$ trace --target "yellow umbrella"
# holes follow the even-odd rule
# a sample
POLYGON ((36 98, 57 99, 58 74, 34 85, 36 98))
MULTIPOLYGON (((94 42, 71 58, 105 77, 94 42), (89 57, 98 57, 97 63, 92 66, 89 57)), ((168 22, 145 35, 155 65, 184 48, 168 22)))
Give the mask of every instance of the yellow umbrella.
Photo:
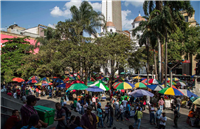
POLYGON ((137 78, 141 79, 142 78, 138 76, 134 76, 136 77, 133 77, 133 79, 139 79, 137 78))
POLYGON ((135 84, 135 88, 147 88, 145 84, 140 82, 139 82, 135 84))

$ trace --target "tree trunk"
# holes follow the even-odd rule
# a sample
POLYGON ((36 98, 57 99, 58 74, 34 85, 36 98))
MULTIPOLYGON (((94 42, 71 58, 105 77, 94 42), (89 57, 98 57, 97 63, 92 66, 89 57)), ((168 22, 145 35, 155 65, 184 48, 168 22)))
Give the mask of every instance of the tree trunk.
POLYGON ((164 46, 162 44, 161 49, 161 55, 162 53, 161 62, 161 67, 162 65, 161 70, 161 83, 163 81, 164 77, 164 62, 163 64, 164 60, 164 52, 163 48, 164 46))
POLYGON ((138 68, 138 83, 139 81, 139 76, 140 70, 138 68))
POLYGON ((149 39, 148 39, 146 47, 147 53, 147 85, 149 85, 149 39))
POLYGON ((109 79, 109 86, 110 90, 113 82, 115 70, 114 69, 114 60, 111 60, 111 75, 109 79))
MULTIPOLYGON (((85 78, 84 83, 87 87, 87 83, 88 71, 87 67, 85 67, 85 78)), ((88 94, 88 92, 89 91, 85 90, 85 93, 88 94)))
POLYGON ((154 64, 155 68, 154 68, 157 81, 158 80, 157 67, 157 63, 155 50, 154 48, 154 64))
POLYGON ((167 35, 166 33, 166 37, 165 40, 166 38, 165 43, 165 87, 167 87, 167 65, 168 67, 167 63, 168 65, 167 58, 167 35))
MULTIPOLYGON (((158 65, 159 69, 159 81, 162 82, 162 73, 161 71, 162 67, 161 69, 162 64, 161 57, 162 56, 161 53, 161 43, 159 37, 158 38, 158 59, 159 67, 158 65)), ((158 79, 158 78, 157 77, 157 79, 158 79)))

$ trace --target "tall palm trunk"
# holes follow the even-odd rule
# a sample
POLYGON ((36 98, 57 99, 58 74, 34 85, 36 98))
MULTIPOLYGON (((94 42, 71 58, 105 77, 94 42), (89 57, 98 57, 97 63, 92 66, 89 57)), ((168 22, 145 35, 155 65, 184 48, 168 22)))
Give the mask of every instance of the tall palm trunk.
POLYGON ((111 60, 111 75, 109 79, 109 86, 110 90, 113 82, 115 70, 114 69, 114 60, 111 60))
POLYGON ((161 61, 161 81, 163 81, 164 77, 164 62, 163 64, 164 60, 164 52, 163 48, 164 46, 162 44, 161 49, 161 56, 162 54, 161 61))
POLYGON ((155 69, 154 67, 155 72, 154 72, 156 76, 156 79, 158 79, 157 68, 157 63, 155 50, 154 48, 154 63, 155 69))
POLYGON ((167 63, 168 64, 167 60, 168 62, 167 57, 167 33, 166 31, 165 44, 165 87, 167 87, 167 65, 168 67, 167 63))
POLYGON ((147 55, 147 83, 149 86, 149 39, 146 40, 148 40, 146 45, 147 55))

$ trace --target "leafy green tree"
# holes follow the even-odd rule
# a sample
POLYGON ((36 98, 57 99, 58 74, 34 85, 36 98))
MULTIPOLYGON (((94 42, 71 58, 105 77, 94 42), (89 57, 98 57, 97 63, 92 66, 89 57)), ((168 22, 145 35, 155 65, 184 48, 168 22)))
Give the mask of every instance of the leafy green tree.
POLYGON ((22 59, 27 55, 29 55, 33 53, 33 49, 34 47, 25 39, 28 39, 28 37, 23 37, 25 38, 5 38, 2 40, 6 40, 8 41, 4 43, 5 45, 6 46, 2 47, 1 56, 1 80, 6 82, 10 82, 15 76, 17 77, 21 77, 21 74, 24 72, 22 71, 17 71, 17 69, 21 67, 28 62, 22 59))

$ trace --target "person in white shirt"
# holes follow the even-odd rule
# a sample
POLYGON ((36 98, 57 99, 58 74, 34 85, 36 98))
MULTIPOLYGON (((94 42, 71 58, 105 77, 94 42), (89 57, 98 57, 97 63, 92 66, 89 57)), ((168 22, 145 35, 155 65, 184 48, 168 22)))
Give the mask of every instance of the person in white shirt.
POLYGON ((167 118, 165 115, 165 112, 163 112, 160 118, 160 122, 159 129, 165 129, 167 118))
POLYGON ((76 111, 77 111, 81 114, 82 114, 81 110, 82 108, 81 104, 79 103, 81 102, 77 102, 76 105, 76 111))
POLYGON ((121 117, 121 121, 123 121, 123 116, 124 110, 123 101, 120 106, 120 114, 117 119, 117 122, 120 117, 121 117))
POLYGON ((123 102, 123 106, 125 110, 128 100, 127 102, 127 98, 126 98, 121 102, 123 102))
POLYGON ((116 117, 119 111, 119 99, 117 99, 114 104, 115 110, 115 115, 116 117))
POLYGON ((96 98, 95 94, 92 98, 92 105, 95 109, 96 111, 96 98))
POLYGON ((17 98, 17 92, 14 92, 13 96, 16 100, 17 98))
POLYGON ((150 109, 150 121, 151 125, 155 124, 155 113, 154 115, 155 109, 153 104, 150 109), (153 124, 152 122, 153 119, 153 124))
POLYGON ((156 113, 156 128, 160 127, 159 126, 160 121, 160 117, 162 113, 162 110, 161 112, 160 107, 158 107, 156 113))

